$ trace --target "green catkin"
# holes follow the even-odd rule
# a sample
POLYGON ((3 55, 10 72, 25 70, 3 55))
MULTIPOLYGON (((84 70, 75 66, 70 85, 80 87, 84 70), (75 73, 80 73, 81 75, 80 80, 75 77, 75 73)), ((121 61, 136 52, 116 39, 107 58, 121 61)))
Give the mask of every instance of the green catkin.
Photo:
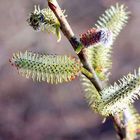
MULTIPOLYGON (((92 45, 88 48, 86 49, 87 51, 88 60, 95 70, 96 73, 100 80, 104 81, 108 80, 108 78, 110 74, 110 72, 109 72, 112 66, 112 61, 111 57, 112 51, 112 47, 111 47, 113 44, 107 47, 106 47, 102 44, 98 44, 96 45, 92 45)), ((99 19, 95 25, 98 29, 106 28, 112 32, 113 41, 115 41, 116 38, 127 22, 128 18, 129 12, 127 12, 127 8, 123 5, 116 4, 116 6, 112 6, 108 9, 105 12, 99 19)))
MULTIPOLYGON (((114 115, 115 114, 124 110, 127 105, 133 102, 134 98, 137 98, 137 94, 140 93, 136 90, 138 89, 139 91, 139 74, 136 74, 132 75, 132 74, 128 76, 123 78, 119 81, 121 83, 119 84, 113 84, 115 85, 108 87, 110 88, 106 88, 99 93, 97 95, 97 92, 91 82, 85 77, 82 83, 84 86, 86 93, 86 97, 88 101, 91 108, 95 111, 104 116, 114 115)), ((100 80, 104 80, 102 81, 108 80, 109 72, 112 66, 111 56, 112 50, 112 45, 107 47, 106 47, 102 44, 99 44, 91 46, 88 48, 86 48, 86 51, 87 59, 90 64, 94 69, 100 80)), ((125 25, 128 19, 129 12, 127 12, 127 8, 123 5, 116 4, 116 6, 111 6, 110 9, 106 10, 104 14, 101 16, 99 20, 95 26, 99 29, 105 28, 111 31, 113 36, 113 41, 114 41, 122 29, 125 25)))
POLYGON ((33 27, 34 30, 44 31, 51 32, 57 36, 57 41, 59 42, 61 39, 60 28, 60 24, 58 20, 50 8, 45 8, 41 10, 40 11, 40 7, 35 6, 35 8, 33 12, 32 11, 29 17, 27 20, 30 26, 33 27))
POLYGON ((102 15, 97 22, 97 24, 95 24, 96 27, 100 29, 101 28, 106 28, 110 30, 113 34, 113 40, 115 40, 118 35, 123 28, 127 22, 128 18, 128 15, 131 13, 127 11, 127 7, 123 6, 125 5, 119 5, 117 2, 116 6, 112 6, 104 12, 106 13, 102 15))
POLYGON ((30 76, 33 80, 42 81, 46 81, 49 83, 53 84, 53 83, 57 84, 58 83, 67 82, 72 80, 75 79, 76 76, 78 76, 81 70, 81 65, 79 61, 75 58, 70 56, 49 55, 42 55, 29 52, 25 51, 27 52, 23 53, 19 52, 20 53, 15 53, 10 61, 18 70, 21 75, 27 77, 25 78, 30 78, 30 76))
POLYGON ((108 87, 101 91, 101 102, 99 104, 98 109, 99 113, 105 116, 111 115, 115 115, 115 114, 120 112, 126 109, 128 105, 129 105, 134 102, 135 99, 138 99, 139 94, 140 90, 140 73, 139 71, 137 75, 136 72, 133 74, 128 74, 127 77, 125 75, 123 78, 119 80, 119 84, 115 83, 114 83, 113 87, 112 85, 108 87))
POLYGON ((105 48, 101 45, 98 45, 92 48, 87 49, 86 52, 88 60, 88 62, 92 65, 95 70, 96 73, 100 79, 101 80, 108 80, 108 78, 110 74, 109 70, 110 70, 112 66, 111 55, 112 48, 111 47, 105 48))
POLYGON ((104 89, 99 93, 97 91, 92 83, 84 76, 82 76, 82 83, 86 92, 86 98, 91 108, 96 112, 103 116, 105 116, 114 115, 123 111, 131 104, 133 103, 136 98, 137 100, 139 95, 140 89, 140 73, 139 71, 137 75, 136 72, 133 74, 128 74, 127 77, 125 76, 121 79, 119 80, 119 84, 115 83, 112 85, 104 89))
POLYGON ((89 79, 83 75, 81 75, 81 79, 82 85, 86 93, 85 96, 88 102, 88 103, 92 110, 95 110, 93 111, 98 112, 98 108, 97 110, 98 106, 98 102, 100 102, 101 98, 101 97, 99 93, 96 89, 94 85, 93 85, 89 79))

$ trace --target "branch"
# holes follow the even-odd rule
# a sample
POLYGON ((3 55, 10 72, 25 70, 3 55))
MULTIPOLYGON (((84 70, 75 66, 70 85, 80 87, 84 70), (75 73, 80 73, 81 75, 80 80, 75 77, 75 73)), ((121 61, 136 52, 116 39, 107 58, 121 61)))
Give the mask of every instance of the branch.
MULTIPOLYGON (((80 60, 83 65, 84 68, 88 70, 88 71, 92 73, 93 76, 92 77, 88 77, 88 78, 94 85, 99 92, 102 88, 102 86, 99 79, 96 74, 93 68, 88 64, 85 53, 84 47, 81 43, 75 36, 72 30, 63 13, 56 0, 48 0, 48 4, 51 9, 54 13, 58 19, 61 25, 61 29, 63 33, 69 41, 71 44, 73 48, 76 52, 78 52, 77 54, 80 60)), ((86 77, 88 76, 83 73, 86 77)))
POLYGON ((116 131, 120 139, 121 140, 126 140, 126 131, 124 125, 122 125, 122 121, 121 123, 119 116, 117 115, 114 117, 112 117, 115 128, 116 131))
MULTIPOLYGON (((88 70, 91 74, 88 75, 91 75, 92 73, 92 77, 90 76, 89 76, 83 72, 82 72, 93 84, 97 90, 98 91, 100 92, 103 88, 103 86, 100 81, 91 65, 88 63, 87 58, 85 54, 85 50, 84 47, 79 40, 79 39, 76 38, 73 31, 72 30, 69 24, 60 7, 57 2, 57 0, 48 0, 48 4, 50 8, 54 13, 58 19, 60 23, 61 27, 61 29, 63 33, 69 41, 71 44, 73 48, 77 53, 78 56, 80 60, 83 65, 84 68, 88 70)), ((122 129, 122 126, 120 122, 120 120, 116 115, 113 119, 114 123, 116 126, 117 130, 116 130, 118 135, 119 135, 120 140, 125 140, 124 129, 123 127, 122 129)))

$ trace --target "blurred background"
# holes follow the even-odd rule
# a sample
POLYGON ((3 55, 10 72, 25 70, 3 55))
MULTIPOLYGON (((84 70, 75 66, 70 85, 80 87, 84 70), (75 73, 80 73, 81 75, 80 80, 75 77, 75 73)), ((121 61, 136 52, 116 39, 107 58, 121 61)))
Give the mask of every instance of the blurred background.
MULTIPOLYGON (((56 38, 55 36, 40 32, 36 32, 27 24, 26 20, 29 14, 33 9, 35 4, 43 8, 47 6, 47 0, 0 0, 0 140, 113 140, 116 138, 112 123, 109 119, 105 124, 102 124, 103 118, 90 110, 86 101, 84 98, 84 92, 78 78, 72 82, 58 85, 51 85, 44 82, 40 83, 37 83, 18 75, 17 71, 7 62, 14 52, 27 50, 35 52, 46 52, 52 54, 71 54, 75 55, 68 41, 67 41, 63 35, 61 43, 56 43, 56 38)), ((77 36, 81 33, 86 31, 94 25, 99 16, 103 13, 105 9, 117 2, 124 3, 129 7, 129 11, 131 11, 131 16, 128 24, 121 33, 114 45, 112 60, 113 58, 113 67, 110 82, 111 83, 130 71, 132 72, 135 68, 137 69, 140 64, 139 62, 140 58, 140 15, 139 17, 140 9, 140 0, 58 0, 62 8, 66 10, 67 18, 77 36)), ((137 100, 136 105, 139 110, 140 105, 137 100)))

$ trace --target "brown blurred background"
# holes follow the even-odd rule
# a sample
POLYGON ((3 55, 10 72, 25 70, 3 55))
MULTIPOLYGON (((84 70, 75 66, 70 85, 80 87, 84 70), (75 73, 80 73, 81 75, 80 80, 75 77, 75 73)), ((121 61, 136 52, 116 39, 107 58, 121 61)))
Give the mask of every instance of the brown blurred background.
MULTIPOLYGON (((75 80, 69 83, 57 85, 50 85, 44 82, 40 83, 35 83, 31 80, 26 79, 18 75, 17 71, 9 64, 8 59, 11 58, 12 54, 17 51, 22 51, 29 50, 35 52, 42 52, 62 54, 71 54, 75 55, 68 41, 63 37, 61 42, 57 44, 55 36, 49 35, 46 33, 36 32, 30 27, 28 25, 26 21, 28 14, 32 11, 35 4, 39 4, 43 9, 47 4, 47 0, 0 0, 0 140, 111 140, 116 139, 115 132, 114 132, 112 123, 109 119, 104 125, 101 122, 103 118, 93 112, 88 108, 88 104, 84 98, 84 92, 78 78, 75 80)), ((140 9, 140 0, 59 0, 61 7, 66 10, 66 14, 68 15, 68 19, 76 35, 78 35, 93 26, 98 18, 111 4, 115 4, 117 2, 126 3, 126 4, 131 12, 131 17, 128 24, 121 33, 114 45, 112 76, 110 80, 111 84, 115 80, 119 79, 122 75, 132 71, 139 66, 140 54, 140 15, 139 17, 140 9)), ((137 108, 139 108, 140 104, 136 102, 137 108)))

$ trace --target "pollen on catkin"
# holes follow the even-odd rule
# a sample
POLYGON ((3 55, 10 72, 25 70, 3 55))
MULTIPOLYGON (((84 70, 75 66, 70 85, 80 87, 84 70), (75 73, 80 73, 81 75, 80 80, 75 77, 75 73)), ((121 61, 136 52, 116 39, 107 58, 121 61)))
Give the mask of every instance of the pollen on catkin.
POLYGON ((21 53, 21 52, 13 54, 13 56, 11 60, 10 61, 12 65, 16 67, 21 75, 26 77, 27 78, 32 78, 33 80, 42 81, 47 81, 47 82, 52 84, 55 83, 55 84, 65 82, 71 81, 75 79, 80 73, 81 69, 81 63, 75 58, 71 56, 50 55, 46 55, 36 54, 31 52, 27 52, 27 50, 25 53, 21 53))

